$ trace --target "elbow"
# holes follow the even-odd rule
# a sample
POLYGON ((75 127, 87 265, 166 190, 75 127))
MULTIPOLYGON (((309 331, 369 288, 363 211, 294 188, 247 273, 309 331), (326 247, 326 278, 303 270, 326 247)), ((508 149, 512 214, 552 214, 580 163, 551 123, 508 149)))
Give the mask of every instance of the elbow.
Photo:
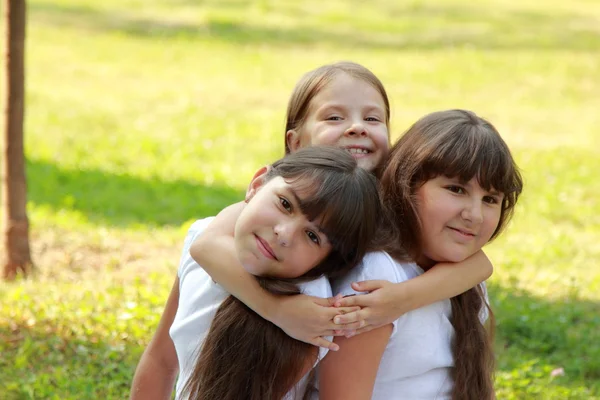
POLYGON ((485 266, 482 270, 483 275, 482 276, 484 281, 490 278, 492 275, 494 271, 494 268, 492 264, 488 261, 485 266))
POLYGON ((190 256, 191 256, 193 260, 199 263, 199 262, 201 255, 205 251, 204 248, 205 244, 203 238, 202 240, 202 236, 201 236, 195 240, 191 245, 189 251, 190 256))

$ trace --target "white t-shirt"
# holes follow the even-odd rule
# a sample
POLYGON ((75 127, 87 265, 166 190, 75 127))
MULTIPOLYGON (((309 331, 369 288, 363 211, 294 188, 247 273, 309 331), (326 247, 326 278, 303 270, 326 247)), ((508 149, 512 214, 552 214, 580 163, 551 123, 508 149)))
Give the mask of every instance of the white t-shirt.
MULTIPOLYGON (((220 285, 216 284, 208 274, 194 261, 189 253, 190 247, 193 242, 212 221, 213 217, 195 221, 189 230, 184 243, 181 259, 178 269, 179 285, 179 302, 177 312, 169 332, 174 344, 179 363, 179 376, 176 386, 177 399, 187 378, 194 368, 194 357, 198 348, 208 332, 213 319, 219 306, 229 295, 220 285)), ((332 295, 330 284, 327 278, 323 277, 300 285, 301 291, 305 294, 324 298, 332 295)), ((292 392, 303 394, 307 379, 306 375, 292 392)), ((327 349, 320 348, 319 353, 319 360, 325 356, 327 349)), ((285 399, 294 399, 291 391, 285 399)))
MULTIPOLYGON (((376 379, 372 399, 377 400, 409 399, 414 400, 450 400, 453 385, 450 373, 454 365, 451 344, 455 332, 450 320, 451 316, 451 304, 449 299, 406 313, 393 323, 393 330, 381 360, 376 379)), ((385 252, 368 253, 360 265, 343 278, 333 283, 333 292, 345 295, 357 293, 350 287, 351 282, 378 279, 395 283, 402 282, 422 274, 424 271, 414 263, 398 263, 385 252)))

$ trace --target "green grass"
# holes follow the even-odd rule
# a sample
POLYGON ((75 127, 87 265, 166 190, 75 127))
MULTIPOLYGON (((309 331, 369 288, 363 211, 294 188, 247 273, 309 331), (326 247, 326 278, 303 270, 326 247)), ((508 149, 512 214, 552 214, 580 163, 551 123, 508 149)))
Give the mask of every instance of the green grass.
POLYGON ((223 206, 240 198, 253 170, 281 155, 285 106, 293 86, 302 73, 324 63, 345 59, 368 65, 383 81, 391 97, 393 137, 398 137, 408 125, 427 112, 447 108, 470 108, 494 122, 513 150, 525 177, 525 192, 509 231, 486 249, 496 267, 489 289, 498 322, 498 361, 497 386, 499 399, 600 399, 600 184, 596 176, 600 167, 599 133, 600 119, 600 4, 592 1, 483 1, 350 1, 121 0, 117 1, 30 0, 28 13, 26 147, 33 254, 39 270, 35 279, 0 285, 0 379, 3 399, 125 399, 137 360, 152 335, 173 280, 182 240, 189 221, 215 213, 223 206), (557 368, 564 368, 564 376, 550 376, 557 368))

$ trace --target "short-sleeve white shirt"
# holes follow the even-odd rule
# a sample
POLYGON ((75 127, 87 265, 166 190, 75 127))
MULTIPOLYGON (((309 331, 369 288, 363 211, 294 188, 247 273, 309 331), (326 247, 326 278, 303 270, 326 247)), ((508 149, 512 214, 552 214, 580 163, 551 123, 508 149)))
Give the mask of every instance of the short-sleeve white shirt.
MULTIPOLYGON (((179 365, 179 376, 176 386, 177 399, 181 399, 180 394, 186 381, 194 366, 196 352, 208 332, 213 319, 219 306, 229 295, 221 286, 214 282, 210 276, 193 260, 189 252, 192 243, 204 230, 213 219, 213 217, 196 221, 190 228, 186 237, 178 270, 179 284, 179 303, 175 318, 169 332, 177 354, 179 365)), ((327 278, 323 277, 300 285, 302 293, 323 298, 332 296, 331 287, 327 278)), ((305 376, 298 384, 296 388, 286 396, 286 399, 295 399, 292 393, 303 394, 307 376, 305 376)), ((326 355, 327 349, 320 348, 319 353, 319 361, 326 355)))
MULTIPOLYGON (((451 344, 455 333, 451 321, 451 307, 450 300, 444 300, 407 313, 393 322, 393 330, 381 360, 376 379, 372 399, 377 400, 409 399, 414 400, 450 400, 453 385, 450 373, 454 364, 451 344)), ((423 273, 422 269, 414 263, 398 263, 385 252, 374 252, 366 255, 361 264, 343 278, 333 282, 333 292, 345 295, 357 294, 350 286, 352 282, 377 279, 398 283, 415 277, 423 273)))

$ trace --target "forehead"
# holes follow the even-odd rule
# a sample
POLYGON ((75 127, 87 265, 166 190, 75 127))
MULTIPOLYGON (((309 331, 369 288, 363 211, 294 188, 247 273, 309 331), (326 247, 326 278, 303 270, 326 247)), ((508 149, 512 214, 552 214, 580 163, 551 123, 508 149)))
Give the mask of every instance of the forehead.
POLYGON ((494 193, 500 193, 500 191, 496 190, 493 186, 487 189, 482 186, 476 176, 468 180, 464 180, 457 176, 451 177, 443 175, 438 176, 427 181, 430 182, 436 181, 439 183, 455 183, 471 188, 477 189, 485 192, 494 193))
POLYGON ((382 95, 372 84, 360 78, 354 77, 344 72, 340 72, 335 75, 313 98, 310 103, 311 109, 317 108, 328 103, 347 103, 361 101, 367 105, 380 108, 385 109, 385 103, 382 95))
POLYGON ((269 180, 265 186, 273 190, 284 190, 291 193, 296 200, 303 200, 310 197, 314 194, 315 188, 316 185, 308 179, 299 178, 287 180, 280 176, 276 176, 269 180))

